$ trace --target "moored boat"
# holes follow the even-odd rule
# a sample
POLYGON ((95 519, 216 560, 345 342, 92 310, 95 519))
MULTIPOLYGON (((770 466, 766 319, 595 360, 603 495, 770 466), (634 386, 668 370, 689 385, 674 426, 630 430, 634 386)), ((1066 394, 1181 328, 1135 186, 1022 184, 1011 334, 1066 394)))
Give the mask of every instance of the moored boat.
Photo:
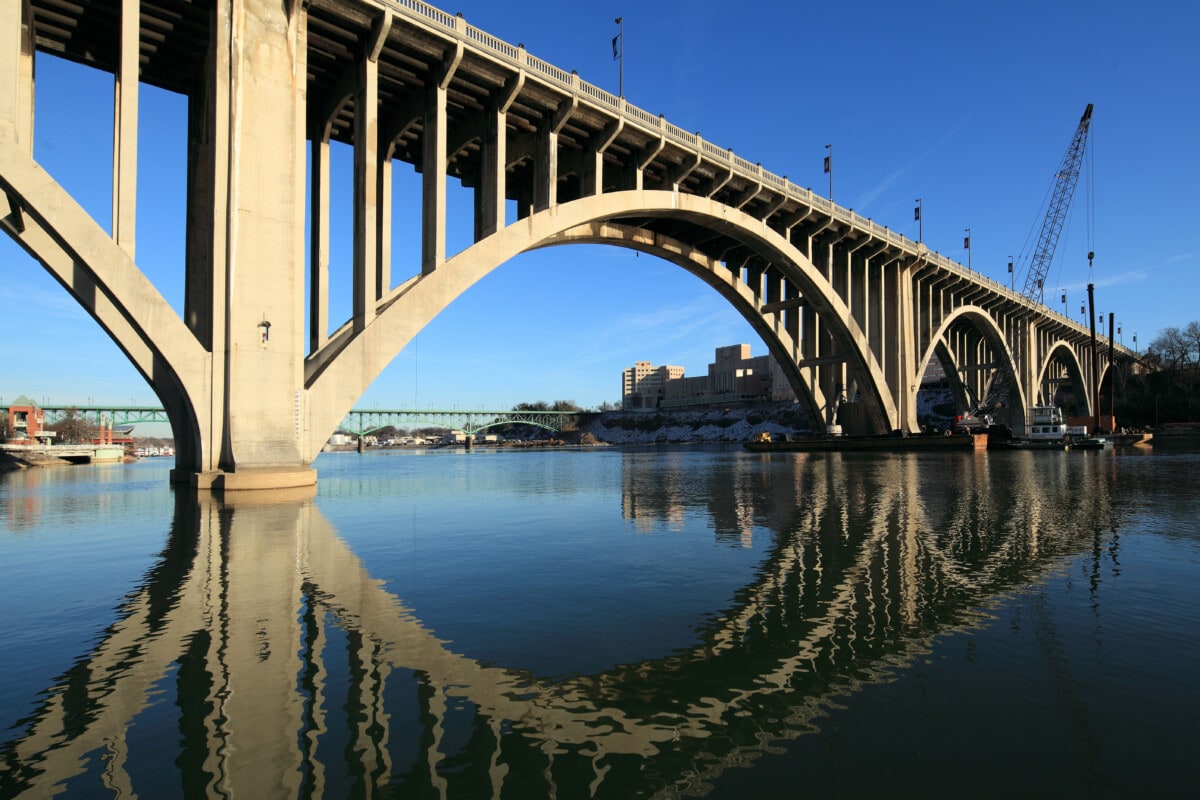
POLYGON ((1066 440, 1068 430, 1061 409, 1055 406, 1035 406, 1030 409, 1030 422, 1027 429, 1027 439, 1032 442, 1047 441, 1053 442, 1066 440))

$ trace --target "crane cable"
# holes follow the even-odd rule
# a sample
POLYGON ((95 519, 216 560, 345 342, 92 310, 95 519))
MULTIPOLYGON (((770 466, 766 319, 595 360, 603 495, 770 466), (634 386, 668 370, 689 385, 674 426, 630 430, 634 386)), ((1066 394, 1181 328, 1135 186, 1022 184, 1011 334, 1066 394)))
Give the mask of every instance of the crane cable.
POLYGON ((1094 233, 1095 229, 1094 222, 1095 211, 1094 202, 1094 172, 1095 150, 1095 140, 1094 131, 1091 140, 1086 156, 1087 160, 1087 186, 1086 190, 1088 257, 1089 272, 1088 277, 1089 283, 1093 283, 1093 261, 1095 248, 1094 243, 1094 233))

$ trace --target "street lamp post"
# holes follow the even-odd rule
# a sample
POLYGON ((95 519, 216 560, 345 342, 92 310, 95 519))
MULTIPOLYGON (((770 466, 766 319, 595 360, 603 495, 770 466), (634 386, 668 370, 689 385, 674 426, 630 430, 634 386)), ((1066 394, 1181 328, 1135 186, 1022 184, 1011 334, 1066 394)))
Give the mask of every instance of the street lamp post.
POLYGON ((970 226, 964 229, 965 233, 964 242, 964 249, 966 249, 968 253, 968 269, 972 270, 971 234, 970 226))
POLYGON ((1010 255, 1007 267, 1010 278, 1010 291, 1015 291, 1014 274, 1014 268, 1013 257, 1014 256, 1010 255))
POLYGON ((922 201, 921 197, 915 200, 916 204, 914 211, 915 219, 919 222, 918 237, 918 243, 923 242, 923 224, 922 201))

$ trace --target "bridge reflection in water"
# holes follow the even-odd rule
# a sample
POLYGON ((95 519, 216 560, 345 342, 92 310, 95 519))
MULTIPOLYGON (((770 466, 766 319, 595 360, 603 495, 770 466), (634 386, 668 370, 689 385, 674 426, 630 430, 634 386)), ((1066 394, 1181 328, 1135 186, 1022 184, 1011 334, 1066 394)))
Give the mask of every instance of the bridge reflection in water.
POLYGON ((266 500, 239 495, 226 502, 178 492, 169 542, 139 590, 131 594, 96 644, 47 689, 35 712, 0 750, 0 794, 50 796, 90 780, 91 790, 130 798, 150 756, 145 737, 131 734, 151 708, 173 706, 177 718, 156 746, 179 740, 172 757, 185 795, 241 797, 373 795, 398 790, 418 796, 605 797, 692 794, 729 767, 747 764, 777 741, 812 731, 831 703, 927 654, 933 635, 977 626, 991 603, 1055 568, 1063 557, 1110 545, 1118 526, 1112 459, 1090 459, 1058 472, 1030 468, 1024 453, 1007 460, 958 454, 859 458, 849 455, 764 455, 733 459, 718 470, 689 470, 685 455, 622 453, 623 513, 637 531, 669 527, 704 508, 715 536, 736 547, 766 533, 773 537, 753 581, 739 590, 728 607, 700 624, 694 645, 654 660, 560 680, 475 661, 438 636, 355 555, 307 490, 266 500))

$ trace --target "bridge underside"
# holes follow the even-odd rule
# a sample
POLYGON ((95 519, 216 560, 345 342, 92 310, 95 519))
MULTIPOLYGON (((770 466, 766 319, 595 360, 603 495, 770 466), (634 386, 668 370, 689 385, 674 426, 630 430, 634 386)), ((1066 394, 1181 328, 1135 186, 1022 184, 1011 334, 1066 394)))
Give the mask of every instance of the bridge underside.
POLYGON ((176 438, 178 478, 208 489, 300 484, 316 480, 309 464, 358 397, 423 326, 488 272, 528 249, 577 243, 607 243, 657 255, 702 278, 750 322, 787 374, 816 431, 832 425, 863 433, 919 429, 916 394, 931 355, 948 360, 963 399, 983 396, 1003 376, 1014 428, 1023 427, 1025 405, 1067 374, 1085 399, 1096 372, 1083 328, 932 252, 570 75, 437 9, 371 0, 214 0, 210 3, 23 0, 0 9, 0 171, 0 225, 70 292, 127 354, 164 404, 176 438), (33 69, 36 53, 50 53, 113 73, 115 80, 112 220, 94 221, 33 157, 33 69), (188 97, 187 224, 183 313, 176 313, 135 264, 139 81, 188 97), (335 141, 354 148, 353 312, 339 325, 330 320, 330 146, 335 141), (398 163, 412 164, 420 174, 421 253, 419 273, 393 276, 392 169, 398 163), (458 254, 446 253, 447 185, 452 179, 473 191, 475 243, 458 254))

